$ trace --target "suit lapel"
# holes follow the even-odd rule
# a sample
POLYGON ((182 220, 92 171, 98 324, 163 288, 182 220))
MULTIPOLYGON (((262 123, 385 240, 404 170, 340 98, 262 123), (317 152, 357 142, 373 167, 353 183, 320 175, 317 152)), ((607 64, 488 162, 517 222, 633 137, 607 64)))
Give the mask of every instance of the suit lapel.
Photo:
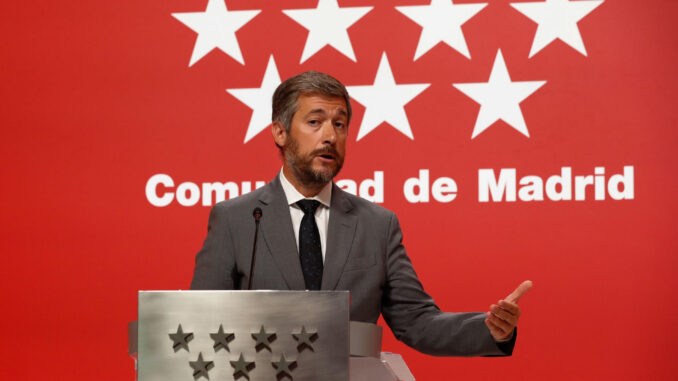
POLYGON ((343 271, 344 266, 347 260, 355 234, 357 223, 357 217, 348 213, 354 207, 342 190, 333 184, 330 213, 329 219, 323 275, 321 289, 324 290, 334 290, 343 271))
POLYGON ((262 193, 260 200, 264 205, 262 209, 261 230, 267 245, 290 290, 305 290, 305 285, 293 229, 287 200, 279 180, 278 175, 270 183, 265 192, 262 193))

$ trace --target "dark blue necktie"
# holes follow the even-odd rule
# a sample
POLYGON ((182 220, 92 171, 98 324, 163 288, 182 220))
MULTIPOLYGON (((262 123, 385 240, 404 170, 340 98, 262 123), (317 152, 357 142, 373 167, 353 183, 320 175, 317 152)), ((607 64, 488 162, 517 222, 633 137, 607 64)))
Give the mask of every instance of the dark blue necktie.
POLYGON ((304 213, 300 226, 299 233, 299 248, 300 260, 305 282, 306 289, 311 290, 320 290, 322 281, 323 265, 322 252, 319 231, 315 219, 315 212, 321 202, 314 200, 304 199, 306 200, 301 200, 296 203, 304 213))

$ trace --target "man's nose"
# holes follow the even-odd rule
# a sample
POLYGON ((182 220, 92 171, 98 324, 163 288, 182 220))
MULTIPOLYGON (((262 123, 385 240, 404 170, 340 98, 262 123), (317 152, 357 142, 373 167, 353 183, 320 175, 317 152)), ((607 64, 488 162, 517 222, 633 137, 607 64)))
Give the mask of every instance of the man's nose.
POLYGON ((336 142, 336 138, 337 138, 335 129, 332 122, 328 121, 323 124, 322 131, 322 139, 323 143, 326 143, 334 145, 336 142))

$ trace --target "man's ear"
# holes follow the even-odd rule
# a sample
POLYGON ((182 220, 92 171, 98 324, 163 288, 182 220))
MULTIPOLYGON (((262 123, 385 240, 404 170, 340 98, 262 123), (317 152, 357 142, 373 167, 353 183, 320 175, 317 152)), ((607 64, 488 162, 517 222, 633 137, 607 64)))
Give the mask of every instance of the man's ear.
POLYGON ((271 126, 271 129, 275 144, 279 147, 283 147, 286 145, 287 137, 287 132, 284 126, 278 121, 274 121, 271 126))

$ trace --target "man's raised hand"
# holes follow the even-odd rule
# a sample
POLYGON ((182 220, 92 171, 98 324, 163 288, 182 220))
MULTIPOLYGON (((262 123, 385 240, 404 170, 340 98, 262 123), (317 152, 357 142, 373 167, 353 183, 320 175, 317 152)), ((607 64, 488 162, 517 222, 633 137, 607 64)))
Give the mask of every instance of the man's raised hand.
POLYGON ((512 336, 520 315, 520 309, 518 305, 519 300, 533 285, 532 281, 527 280, 522 283, 509 295, 504 300, 500 300, 497 304, 492 304, 486 315, 485 323, 489 329, 492 336, 496 341, 500 342, 509 340, 512 336))

